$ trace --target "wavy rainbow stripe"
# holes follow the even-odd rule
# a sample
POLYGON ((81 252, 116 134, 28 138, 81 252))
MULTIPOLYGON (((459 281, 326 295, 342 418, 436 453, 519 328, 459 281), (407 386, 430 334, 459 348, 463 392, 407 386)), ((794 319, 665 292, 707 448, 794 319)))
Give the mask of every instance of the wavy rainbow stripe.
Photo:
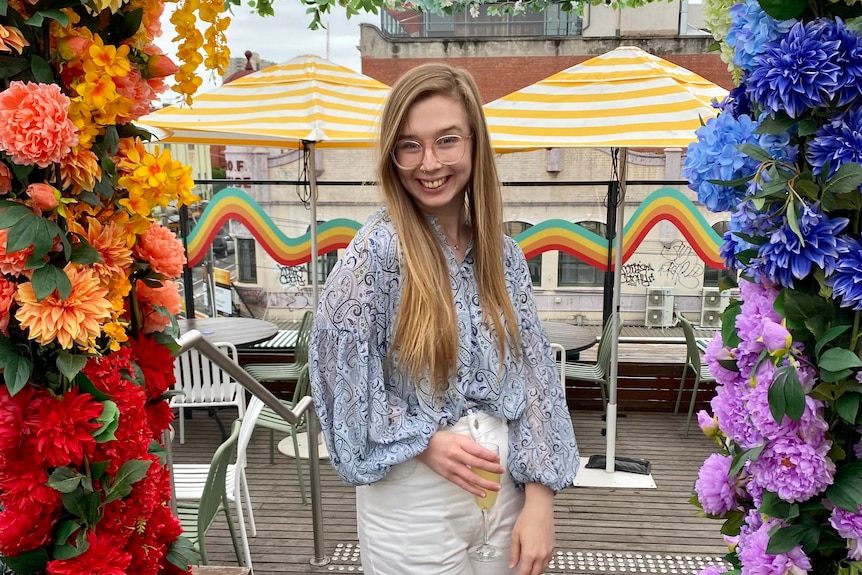
MULTIPOLYGON (((238 188, 226 188, 214 196, 188 240, 188 253, 189 265, 193 266, 202 261, 217 232, 230 218, 242 222, 269 255, 280 264, 287 266, 302 265, 310 260, 310 233, 291 239, 282 233, 254 199, 238 188)), ((724 263, 719 254, 722 239, 712 228, 691 201, 680 191, 670 188, 660 188, 649 195, 632 215, 624 228, 624 244, 623 263, 630 259, 651 229, 662 220, 670 221, 679 229, 690 245, 707 266, 718 269, 724 268, 724 263)), ((528 259, 547 251, 561 250, 603 271, 607 271, 608 249, 606 240, 576 224, 561 219, 551 219, 538 224, 515 237, 528 259)), ((318 225, 318 255, 346 247, 361 226, 358 222, 347 219, 334 219, 318 225)))
MULTIPOLYGON (((188 238, 188 256, 189 266, 195 266, 203 260, 210 245, 220 229, 230 219, 239 221, 245 225, 266 252, 278 263, 285 266, 297 266, 310 261, 311 239, 309 232, 295 238, 287 237, 263 210, 257 202, 242 190, 235 188, 225 188, 216 194, 203 213, 197 225, 188 238)), ((361 226, 357 222, 347 219, 334 219, 318 225, 317 240, 318 255, 346 247, 361 226)))

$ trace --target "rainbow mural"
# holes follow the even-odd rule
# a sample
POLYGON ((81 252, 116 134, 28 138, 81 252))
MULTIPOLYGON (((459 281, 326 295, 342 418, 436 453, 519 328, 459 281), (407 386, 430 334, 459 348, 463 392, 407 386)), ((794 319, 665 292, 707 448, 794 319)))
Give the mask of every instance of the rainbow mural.
MULTIPOLYGON (((306 233, 296 238, 286 237, 250 195, 237 188, 226 188, 215 195, 188 239, 188 260, 191 267, 201 262, 218 231, 230 218, 242 222, 268 254, 278 263, 285 266, 297 266, 310 261, 310 234, 306 233)), ((671 188, 660 188, 651 193, 628 220, 623 233, 624 244, 623 263, 631 258, 650 230, 663 219, 672 222, 707 266, 718 269, 725 268, 719 253, 722 238, 715 232, 695 206, 682 192, 671 188)), ((603 271, 608 271, 608 241, 576 224, 561 219, 552 219, 537 224, 514 238, 522 248, 528 259, 547 251, 560 250, 603 271)), ((358 222, 347 219, 334 219, 318 225, 318 256, 347 246, 361 226, 358 222)))

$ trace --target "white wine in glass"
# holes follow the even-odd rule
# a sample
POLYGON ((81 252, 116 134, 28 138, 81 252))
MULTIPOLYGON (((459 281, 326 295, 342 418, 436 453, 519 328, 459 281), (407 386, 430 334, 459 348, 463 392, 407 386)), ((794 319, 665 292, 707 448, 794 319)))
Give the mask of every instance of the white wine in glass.
MULTIPOLYGON (((489 543, 487 518, 487 514, 493 506, 497 500, 498 492, 485 489, 485 497, 475 496, 476 502, 482 513, 483 529, 483 544, 470 548, 469 552, 471 557, 475 560, 480 561, 494 561, 500 559, 502 555, 501 549, 489 543)), ((479 476, 500 484, 500 474, 487 471, 482 469, 474 468, 473 471, 479 476)), ((495 453, 499 456, 499 446, 493 443, 478 442, 482 447, 495 453)))

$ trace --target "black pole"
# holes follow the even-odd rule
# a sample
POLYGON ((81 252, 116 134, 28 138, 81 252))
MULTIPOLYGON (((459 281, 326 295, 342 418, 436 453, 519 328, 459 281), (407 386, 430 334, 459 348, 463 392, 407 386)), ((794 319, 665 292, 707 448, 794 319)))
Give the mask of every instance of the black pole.
MULTIPOLYGON (((185 298, 186 317, 191 318, 195 317, 192 269, 187 264, 184 268, 183 273, 183 282, 185 298)), ((188 260, 188 253, 189 219, 188 206, 182 205, 179 209, 179 225, 182 242, 185 250, 185 254, 188 260)))
POLYGON ((614 259, 611 247, 615 236, 617 212, 617 207, 619 200, 619 184, 616 180, 608 182, 607 207, 607 217, 606 238, 608 242, 607 265, 607 270, 604 275, 603 300, 603 320, 602 325, 606 324, 613 310, 614 273, 613 272, 614 259))

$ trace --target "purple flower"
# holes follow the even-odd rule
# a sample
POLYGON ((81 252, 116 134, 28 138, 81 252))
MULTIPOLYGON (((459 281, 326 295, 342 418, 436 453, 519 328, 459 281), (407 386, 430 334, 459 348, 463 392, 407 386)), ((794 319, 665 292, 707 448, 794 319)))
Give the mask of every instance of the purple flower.
POLYGON ((728 571, 729 570, 727 566, 721 566, 711 565, 700 571, 697 575, 719 575, 728 571))
POLYGON ((708 437, 715 437, 718 435, 719 431, 717 420, 714 416, 710 414, 705 410, 700 410, 697 414, 698 425, 702 432, 708 437))
POLYGON ((830 179, 840 167, 849 162, 862 163, 862 109, 855 107, 846 113, 838 116, 831 121, 816 130, 814 137, 808 145, 806 153, 806 159, 812 167, 812 172, 816 175, 822 174, 824 166, 828 163, 828 172, 825 179, 830 179))
POLYGON ((730 6, 731 24, 725 39, 726 43, 735 49, 733 57, 733 63, 745 71, 751 71, 756 65, 756 57, 763 53, 766 44, 777 40, 789 31, 796 20, 789 20, 777 21, 764 12, 756 0, 747 0, 730 6))
POLYGON ((712 410, 718 420, 721 431, 730 439, 738 444, 743 449, 750 449, 762 443, 763 437, 755 430, 750 421, 747 405, 747 396, 750 390, 746 382, 736 385, 716 385, 715 394, 710 403, 712 410))
POLYGON ((847 250, 837 263, 833 272, 826 280, 826 284, 833 288, 833 297, 840 301, 841 307, 848 307, 854 310, 862 310, 862 244, 856 239, 844 236, 843 240, 847 250))
POLYGON ((828 107, 839 88, 840 67, 831 59, 841 42, 822 38, 820 23, 796 23, 787 34, 778 41, 769 43, 762 54, 756 57, 756 66, 747 76, 748 96, 762 108, 771 112, 773 116, 782 111, 787 113, 791 118, 798 118, 810 109, 828 107))
POLYGON ((741 536, 737 553, 741 563, 741 575, 803 575, 811 569, 811 562, 799 545, 786 553, 774 555, 766 552, 770 537, 769 532, 773 527, 779 524, 778 520, 773 519, 765 523, 745 536, 741 536))
POLYGON ((759 458, 751 463, 749 470, 754 480, 767 490, 775 493, 782 499, 789 502, 803 502, 824 491, 833 481, 836 466, 827 456, 832 442, 825 441, 816 446, 801 440, 794 436, 781 436, 776 439, 768 441, 759 458))
POLYGON ((746 88, 743 84, 732 88, 724 99, 720 102, 714 101, 712 105, 723 113, 729 114, 735 117, 746 115, 751 116, 751 105, 746 93, 746 88))
POLYGON ((695 490, 698 500, 706 513, 715 516, 723 516, 730 510, 735 509, 738 505, 735 498, 734 478, 728 477, 733 458, 715 452, 707 458, 698 473, 698 477, 695 483, 695 490))
POLYGON ((814 445, 820 445, 825 441, 828 425, 822 416, 823 403, 809 396, 805 396, 805 404, 802 416, 799 421, 794 421, 785 415, 780 424, 775 421, 770 410, 768 399, 768 392, 775 369, 769 362, 763 362, 757 372, 757 384, 753 388, 747 399, 751 423, 758 432, 769 439, 774 439, 784 436, 793 436, 804 442, 814 445))
POLYGON ((777 283, 790 288, 794 286, 793 279, 803 279, 811 273, 814 266, 824 271, 827 276, 831 274, 835 268, 839 256, 846 247, 836 239, 836 235, 844 229, 850 220, 842 217, 829 218, 821 212, 819 205, 817 203, 810 205, 803 205, 802 213, 797 217, 801 238, 791 229, 789 224, 784 224, 771 234, 769 242, 760 247, 759 256, 763 259, 765 275, 777 283))
POLYGON ((788 352, 793 341, 792 336, 787 328, 781 323, 768 321, 763 324, 760 339, 770 354, 777 355, 783 355, 788 352))
POLYGON ((849 558, 856 561, 862 560, 862 543, 859 542, 862 537, 862 513, 853 513, 843 509, 835 507, 832 512, 829 521, 832 526, 838 533, 842 537, 848 540, 847 545, 849 558))

